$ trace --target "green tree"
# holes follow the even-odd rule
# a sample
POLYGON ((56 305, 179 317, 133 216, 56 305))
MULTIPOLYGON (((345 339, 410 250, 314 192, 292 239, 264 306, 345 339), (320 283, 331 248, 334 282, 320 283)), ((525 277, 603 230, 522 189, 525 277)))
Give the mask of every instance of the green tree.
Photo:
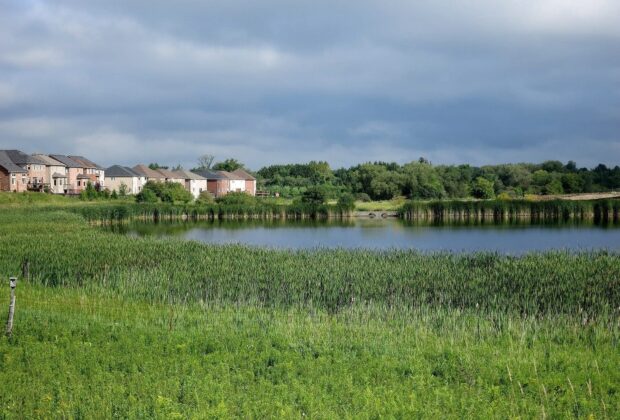
POLYGON ((472 189, 472 195, 477 198, 482 199, 493 199, 495 196, 494 183, 486 178, 481 177, 477 177, 474 182, 472 189))
POLYGON ((325 203, 326 199, 326 194, 324 188, 318 187, 312 187, 307 189, 302 195, 302 202, 309 204, 316 205, 320 205, 325 203))
POLYGON ((221 162, 219 162, 213 165, 213 169, 215 170, 219 170, 231 172, 236 170, 239 169, 243 169, 244 165, 235 159, 233 158, 229 158, 221 162))

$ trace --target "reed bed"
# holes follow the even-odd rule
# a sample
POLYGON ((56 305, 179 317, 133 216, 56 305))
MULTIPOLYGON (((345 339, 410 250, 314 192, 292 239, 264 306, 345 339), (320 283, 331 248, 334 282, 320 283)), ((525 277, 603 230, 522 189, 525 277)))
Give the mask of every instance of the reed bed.
POLYGON ((423 202, 411 201, 406 203, 400 211, 402 217, 409 220, 428 220, 432 221, 451 220, 488 220, 501 221, 523 219, 534 222, 547 221, 564 221, 573 219, 580 220, 612 221, 617 222, 620 214, 620 200, 601 200, 579 201, 558 200, 540 201, 514 200, 489 200, 485 201, 437 201, 423 202))
POLYGON ((15 330, 12 339, 0 338, 0 417, 55 418, 301 418, 397 417, 488 418, 576 417, 613 418, 620 410, 620 320, 620 255, 607 252, 554 252, 513 257, 494 254, 422 254, 400 251, 278 251, 238 246, 215 246, 189 242, 126 237, 89 224, 81 213, 70 209, 0 209, 0 277, 21 273, 23 261, 29 261, 30 277, 19 281, 15 330))

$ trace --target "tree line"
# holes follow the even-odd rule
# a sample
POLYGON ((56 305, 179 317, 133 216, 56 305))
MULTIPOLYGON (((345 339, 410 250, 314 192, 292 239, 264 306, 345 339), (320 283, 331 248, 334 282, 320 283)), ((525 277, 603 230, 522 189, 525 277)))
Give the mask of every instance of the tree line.
POLYGON ((603 192, 620 190, 620 166, 610 168, 602 163, 591 169, 579 167, 572 160, 565 164, 559 161, 551 160, 539 164, 527 163, 488 165, 479 167, 468 165, 434 165, 424 158, 405 164, 382 162, 363 163, 352 167, 333 170, 327 162, 310 162, 306 164, 288 164, 267 166, 256 172, 260 188, 284 197, 299 197, 310 188, 320 187, 328 196, 337 197, 344 193, 352 193, 359 200, 385 200, 400 196, 415 199, 465 198, 471 197, 487 199, 496 197, 519 198, 529 194, 546 195, 603 192))

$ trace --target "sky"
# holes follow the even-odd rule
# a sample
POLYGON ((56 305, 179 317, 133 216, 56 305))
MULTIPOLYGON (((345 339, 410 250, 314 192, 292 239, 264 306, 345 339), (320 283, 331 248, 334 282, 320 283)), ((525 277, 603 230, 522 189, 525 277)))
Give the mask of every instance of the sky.
POLYGON ((214 154, 219 161, 232 156, 254 170, 272 164, 326 160, 335 168, 370 161, 410 162, 424 156, 435 164, 537 162, 549 159, 574 160, 581 166, 620 165, 620 0, 410 0, 406 1, 242 0, 0 0, 0 149, 84 155, 105 166, 156 162, 192 168, 201 154, 214 154))

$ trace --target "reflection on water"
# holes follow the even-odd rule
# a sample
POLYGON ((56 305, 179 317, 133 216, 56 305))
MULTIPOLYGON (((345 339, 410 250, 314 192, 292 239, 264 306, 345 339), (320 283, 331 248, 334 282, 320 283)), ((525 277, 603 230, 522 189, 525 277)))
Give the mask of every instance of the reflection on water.
POLYGON ((433 223, 411 222, 394 219, 347 219, 349 220, 323 221, 251 220, 243 221, 219 220, 207 222, 182 222, 138 223, 114 228, 116 232, 137 236, 174 237, 209 243, 234 243, 275 248, 301 249, 327 247, 334 248, 411 249, 426 251, 494 251, 516 254, 532 251, 555 249, 569 249, 574 250, 599 249, 620 250, 620 224, 599 224, 575 221, 532 224, 528 221, 515 221, 499 224, 487 221, 473 221, 469 223, 433 223))

